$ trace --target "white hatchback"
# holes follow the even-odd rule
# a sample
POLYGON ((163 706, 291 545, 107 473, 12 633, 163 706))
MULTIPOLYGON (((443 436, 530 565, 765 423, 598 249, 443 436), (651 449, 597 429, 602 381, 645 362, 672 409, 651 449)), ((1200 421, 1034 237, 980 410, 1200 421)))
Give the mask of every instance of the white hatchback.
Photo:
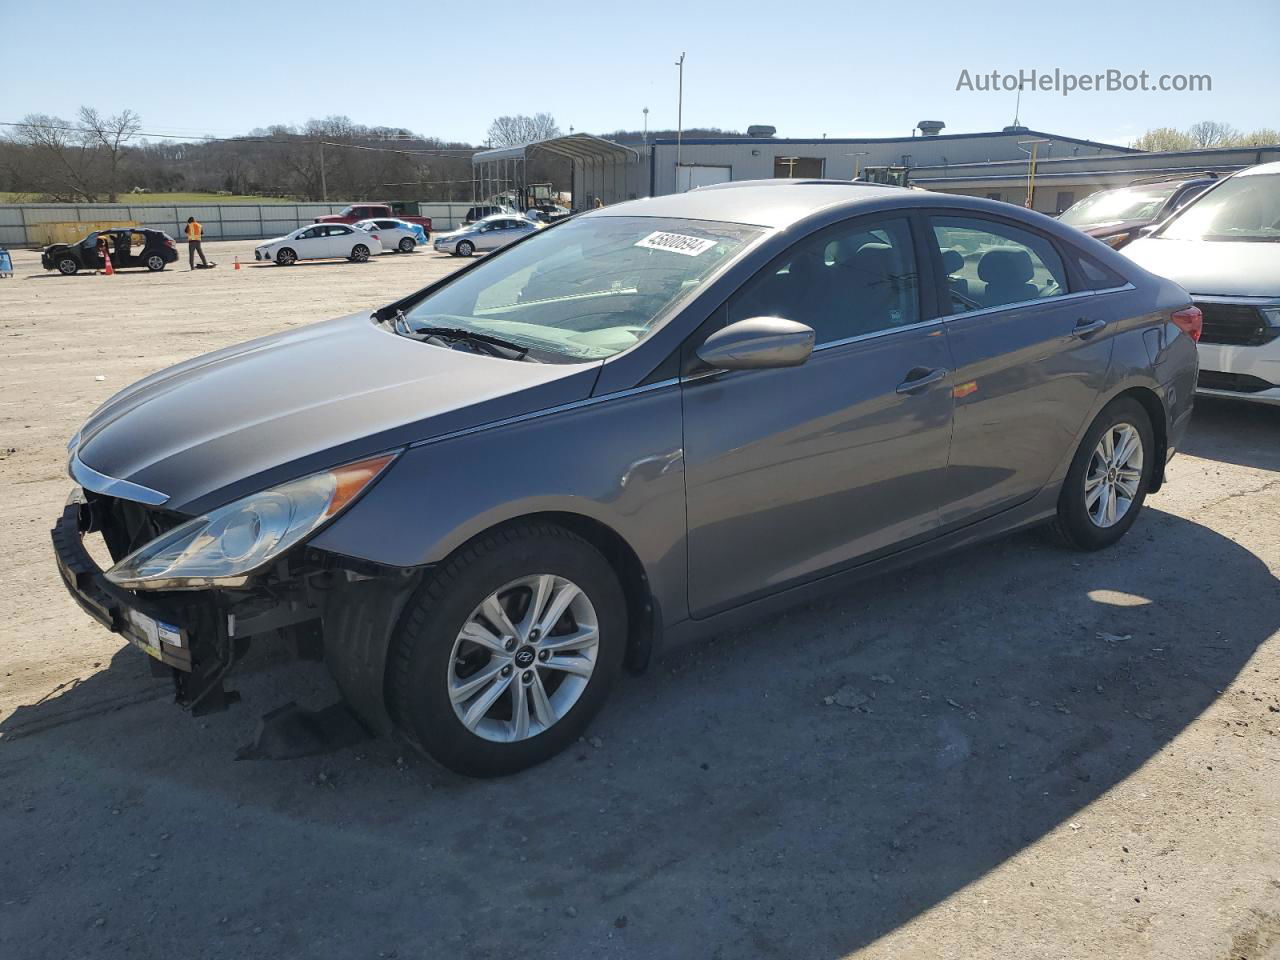
POLYGON ((382 246, 378 232, 370 233, 345 224, 319 223, 300 228, 281 238, 265 241, 255 249, 255 259, 261 261, 274 260, 278 265, 287 266, 301 260, 343 258, 356 262, 365 262, 370 256, 382 253, 382 246))

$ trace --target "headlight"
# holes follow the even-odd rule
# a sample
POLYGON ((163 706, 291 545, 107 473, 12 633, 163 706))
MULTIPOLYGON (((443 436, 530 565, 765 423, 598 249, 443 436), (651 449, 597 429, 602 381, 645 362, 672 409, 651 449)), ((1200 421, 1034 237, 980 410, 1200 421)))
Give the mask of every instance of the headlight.
POLYGON ((1274 328, 1280 328, 1280 306, 1267 306, 1265 307, 1259 307, 1258 310, 1267 326, 1274 328))
POLYGON ((396 455, 388 454, 353 463, 286 483, 219 508, 179 526, 128 555, 106 573, 108 579, 127 590, 184 589, 243 586, 250 576, 337 516, 386 468, 396 455))

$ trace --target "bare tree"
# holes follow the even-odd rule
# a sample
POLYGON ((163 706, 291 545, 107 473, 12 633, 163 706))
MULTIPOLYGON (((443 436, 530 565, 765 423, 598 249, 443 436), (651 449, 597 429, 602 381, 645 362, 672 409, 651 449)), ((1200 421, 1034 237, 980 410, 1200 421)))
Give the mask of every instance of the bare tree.
POLYGON ((1205 149, 1232 145, 1240 135, 1238 130, 1228 123, 1206 120, 1192 125, 1187 131, 1193 142, 1194 148, 1205 149))
POLYGON ((551 114, 547 113, 539 113, 533 116, 525 115, 501 116, 495 119, 488 128, 488 137, 492 146, 498 147, 514 146, 561 136, 561 132, 551 114))
POLYGON ((1189 134, 1171 127, 1160 127, 1148 131, 1132 142, 1131 146, 1137 149, 1147 151, 1172 151, 1193 149, 1195 145, 1189 134))
POLYGON ((1280 144, 1280 131, 1270 128, 1261 128, 1242 135, 1237 140, 1237 146, 1270 146, 1280 144))
POLYGON ((140 117, 132 111, 127 109, 116 115, 107 117, 100 115, 93 107, 82 107, 79 116, 82 141, 87 145, 94 145, 103 152, 106 162, 106 184, 109 203, 117 200, 120 162, 125 143, 137 134, 141 128, 140 117))
POLYGON ((64 119, 42 114, 28 114, 13 130, 12 141, 27 148, 22 163, 22 176, 32 189, 58 201, 84 200, 91 203, 97 200, 98 190, 95 179, 96 146, 86 142, 80 129, 64 119))

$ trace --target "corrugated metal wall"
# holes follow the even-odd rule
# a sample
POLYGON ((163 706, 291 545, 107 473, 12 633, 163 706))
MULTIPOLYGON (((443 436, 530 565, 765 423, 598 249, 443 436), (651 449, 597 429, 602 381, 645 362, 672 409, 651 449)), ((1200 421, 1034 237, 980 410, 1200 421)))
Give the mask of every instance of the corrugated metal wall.
POLYGON ((165 231, 176 239, 183 240, 182 228, 188 217, 194 216, 203 224, 205 240, 232 239, 256 239, 281 235, 313 221, 316 216, 339 212, 347 203, 305 203, 301 204, 211 204, 189 205, 123 204, 0 204, 0 245, 15 247, 41 246, 46 242, 47 229, 41 230, 41 224, 83 221, 88 222, 119 221, 165 231))
MULTIPOLYGON (((188 217, 195 216, 204 226, 204 240, 258 239, 278 236, 310 223, 318 216, 340 212, 348 202, 329 203, 157 205, 153 204, 0 204, 0 246, 17 248, 42 246, 53 241, 43 224, 85 222, 85 234, 93 228, 89 224, 109 222, 130 223, 164 231, 177 240, 184 239, 183 228, 188 217)), ((471 204, 458 202, 419 203, 420 215, 432 218, 434 231, 453 229, 462 222, 471 204)))

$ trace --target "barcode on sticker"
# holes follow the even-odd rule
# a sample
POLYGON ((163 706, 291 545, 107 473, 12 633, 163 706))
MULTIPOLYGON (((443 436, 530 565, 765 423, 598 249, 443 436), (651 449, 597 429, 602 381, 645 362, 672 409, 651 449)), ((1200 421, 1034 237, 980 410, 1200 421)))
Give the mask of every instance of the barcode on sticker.
POLYGON ((697 256, 716 245, 715 240, 673 233, 657 231, 650 234, 636 243, 636 247, 667 251, 689 256, 697 256))

